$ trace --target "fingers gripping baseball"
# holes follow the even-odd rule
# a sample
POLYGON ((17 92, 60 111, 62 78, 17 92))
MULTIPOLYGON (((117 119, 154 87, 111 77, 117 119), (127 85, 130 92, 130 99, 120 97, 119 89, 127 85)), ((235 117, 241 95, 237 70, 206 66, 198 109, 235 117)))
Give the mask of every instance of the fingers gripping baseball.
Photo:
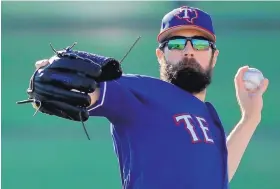
POLYGON ((269 84, 269 80, 266 78, 262 81, 260 89, 260 94, 264 94, 265 93, 267 89, 269 84))
POLYGON ((269 81, 268 79, 264 77, 262 73, 258 69, 254 68, 249 68, 248 66, 244 66, 239 69, 236 74, 234 80, 236 91, 236 95, 237 99, 242 111, 242 114, 251 119, 256 121, 260 121, 260 117, 263 106, 263 95, 266 91, 268 87, 269 81))
POLYGON ((236 91, 239 92, 243 92, 259 94, 263 94, 266 90, 268 86, 269 82, 269 80, 263 76, 263 74, 258 69, 254 68, 250 68, 247 66, 245 66, 240 68, 235 76, 235 83, 236 91))

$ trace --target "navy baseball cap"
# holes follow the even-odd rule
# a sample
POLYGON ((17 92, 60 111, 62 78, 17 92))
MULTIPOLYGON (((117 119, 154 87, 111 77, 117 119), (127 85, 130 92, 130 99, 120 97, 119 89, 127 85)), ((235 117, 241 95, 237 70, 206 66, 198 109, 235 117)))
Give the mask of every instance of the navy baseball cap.
POLYGON ((185 6, 181 6, 183 7, 177 8, 175 9, 165 15, 162 20, 160 33, 159 34, 157 38, 158 42, 160 43, 162 42, 173 32, 184 29, 194 29, 203 32, 208 39, 216 43, 216 38, 212 22, 211 16, 207 13, 197 8, 185 6))

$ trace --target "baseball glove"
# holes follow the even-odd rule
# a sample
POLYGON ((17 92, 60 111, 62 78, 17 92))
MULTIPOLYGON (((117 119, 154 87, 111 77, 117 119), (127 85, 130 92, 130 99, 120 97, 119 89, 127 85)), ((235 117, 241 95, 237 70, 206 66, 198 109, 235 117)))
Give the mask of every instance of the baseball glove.
POLYGON ((17 104, 32 103, 36 110, 35 115, 38 111, 46 114, 72 120, 84 122, 88 120, 89 116, 87 108, 91 103, 91 97, 87 94, 94 92, 100 82, 118 79, 122 74, 122 70, 119 62, 113 58, 109 57, 106 57, 82 51, 77 51, 71 50, 76 43, 60 51, 57 51, 51 46, 55 54, 51 59, 49 59, 50 64, 44 67, 37 69, 31 77, 27 91, 28 96, 28 100, 19 101, 17 104))

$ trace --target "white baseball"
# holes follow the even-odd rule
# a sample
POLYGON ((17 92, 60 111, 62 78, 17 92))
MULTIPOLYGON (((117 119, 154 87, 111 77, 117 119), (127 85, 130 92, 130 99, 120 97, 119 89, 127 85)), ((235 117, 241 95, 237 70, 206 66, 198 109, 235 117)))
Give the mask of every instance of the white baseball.
POLYGON ((264 78, 264 77, 261 71, 255 68, 249 68, 245 73, 243 79, 246 89, 252 91, 256 90, 261 84, 261 83, 264 78))

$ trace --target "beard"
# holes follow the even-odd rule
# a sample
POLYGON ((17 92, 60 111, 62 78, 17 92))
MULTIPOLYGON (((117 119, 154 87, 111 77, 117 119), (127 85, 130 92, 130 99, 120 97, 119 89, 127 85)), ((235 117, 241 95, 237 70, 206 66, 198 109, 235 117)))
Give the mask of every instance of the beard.
POLYGON ((189 58, 185 57, 183 60, 175 64, 170 63, 170 62, 165 59, 165 63, 161 66, 161 79, 168 82, 173 84, 184 90, 189 92, 190 93, 195 94, 199 93, 203 91, 211 84, 212 76, 212 70, 213 70, 212 66, 213 62, 212 57, 209 64, 209 66, 205 69, 203 69, 197 61, 193 58, 189 58))

